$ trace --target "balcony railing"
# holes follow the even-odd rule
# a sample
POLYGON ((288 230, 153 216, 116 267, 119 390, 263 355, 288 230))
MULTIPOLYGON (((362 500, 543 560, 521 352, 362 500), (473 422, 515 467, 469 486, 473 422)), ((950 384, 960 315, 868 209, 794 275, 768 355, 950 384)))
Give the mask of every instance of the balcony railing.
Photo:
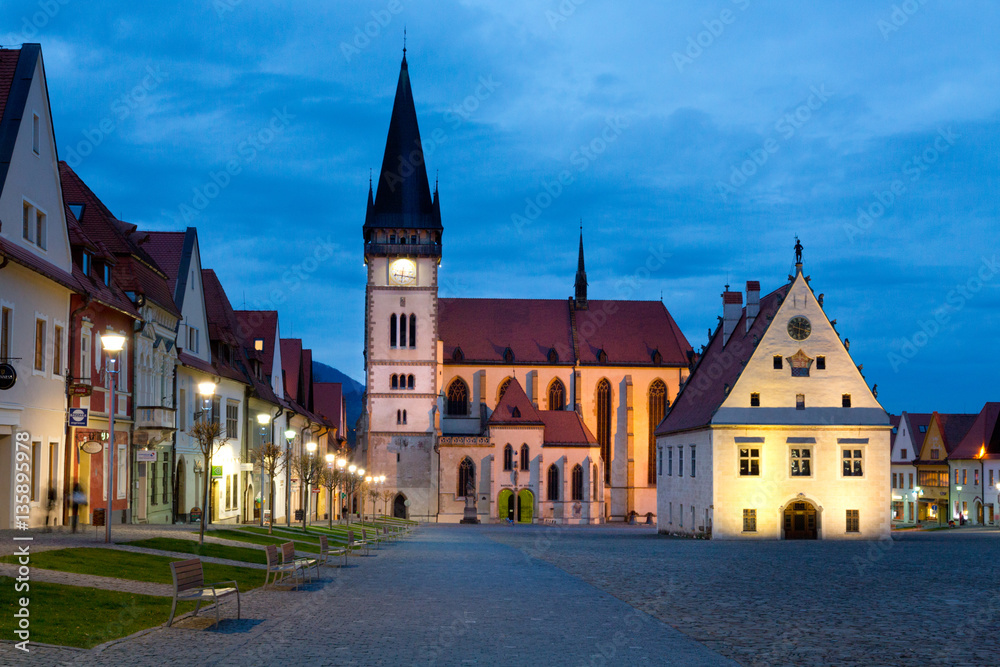
POLYGON ((175 409, 161 406, 152 406, 150 407, 139 407, 136 409, 135 424, 135 428, 142 429, 176 429, 176 413, 175 409))

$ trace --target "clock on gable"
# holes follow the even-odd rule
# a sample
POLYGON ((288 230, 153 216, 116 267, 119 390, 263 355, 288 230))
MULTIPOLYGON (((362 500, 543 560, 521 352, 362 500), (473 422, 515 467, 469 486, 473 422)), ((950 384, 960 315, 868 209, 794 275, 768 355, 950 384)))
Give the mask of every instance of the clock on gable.
POLYGON ((403 286, 409 286, 414 284, 416 280, 416 264, 410 259, 401 258, 392 261, 389 267, 389 279, 392 284, 403 286))
POLYGON ((809 337, 811 330, 811 323, 806 317, 800 316, 795 316, 789 320, 787 328, 788 334, 793 340, 802 341, 809 337))

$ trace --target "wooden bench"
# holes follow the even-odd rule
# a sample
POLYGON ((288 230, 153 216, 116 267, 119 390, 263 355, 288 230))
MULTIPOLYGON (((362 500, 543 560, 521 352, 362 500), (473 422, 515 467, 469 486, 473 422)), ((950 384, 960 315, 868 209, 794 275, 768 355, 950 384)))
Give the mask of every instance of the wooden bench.
POLYGON ((267 571, 265 579, 264 588, 268 587, 268 582, 272 585, 276 585, 282 582, 289 577, 295 578, 295 585, 297 589, 299 585, 298 581, 300 569, 295 563, 282 563, 277 548, 275 545, 267 545, 265 548, 267 556, 267 571))
POLYGON ((370 545, 365 539, 359 540, 355 539, 353 530, 348 530, 348 548, 353 552, 355 547, 360 547, 364 549, 366 555, 370 553, 370 545))
POLYGON ((346 565, 349 548, 345 547, 337 546, 331 549, 329 545, 329 541, 327 536, 321 534, 320 539, 320 556, 319 560, 321 565, 327 565, 328 561, 331 556, 343 556, 344 560, 343 564, 346 565))
POLYGON ((194 613, 196 617, 202 603, 211 602, 215 604, 216 619, 215 626, 219 624, 220 606, 220 599, 235 594, 237 601, 237 619, 240 619, 240 599, 237 581, 228 581, 205 584, 202 563, 199 558, 170 562, 174 589, 172 609, 167 624, 167 628, 171 625, 174 618, 178 601, 198 601, 194 613), (232 586, 223 586, 223 584, 232 584, 232 586))
POLYGON ((369 530, 362 528, 361 531, 363 540, 371 544, 375 544, 377 549, 380 549, 380 545, 382 540, 376 531, 369 530))
POLYGON ((315 568, 317 577, 319 574, 319 569, 318 560, 314 558, 302 557, 296 557, 295 552, 294 542, 286 542, 281 545, 283 564, 292 564, 301 569, 304 577, 310 567, 315 568))

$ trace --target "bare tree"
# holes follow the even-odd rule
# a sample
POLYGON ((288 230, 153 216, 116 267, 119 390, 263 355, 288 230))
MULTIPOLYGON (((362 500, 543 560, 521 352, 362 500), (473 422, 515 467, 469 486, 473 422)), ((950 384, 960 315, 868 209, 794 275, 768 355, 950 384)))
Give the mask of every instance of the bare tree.
POLYGON ((286 468, 287 462, 284 449, 271 441, 251 448, 250 457, 261 471, 262 475, 266 474, 268 478, 268 501, 267 506, 271 513, 271 519, 268 523, 268 531, 270 535, 273 530, 274 515, 273 504, 275 489, 274 483, 275 477, 286 468))
POLYGON ((329 506, 330 504, 328 515, 329 523, 329 527, 332 528, 332 522, 335 504, 339 499, 334 497, 335 490, 340 486, 345 476, 344 471, 328 465, 321 468, 318 480, 318 484, 326 488, 328 492, 329 506))
POLYGON ((373 487, 368 490, 368 494, 372 502, 372 519, 374 523, 375 516, 377 512, 377 507, 376 505, 381 496, 380 489, 373 487))
MULTIPOLYGON (((343 479, 345 492, 348 496, 349 502, 353 500, 355 496, 355 492, 359 490, 362 484, 362 480, 356 474, 347 473, 343 479)), ((348 507, 347 520, 348 525, 350 524, 350 520, 353 509, 352 507, 348 507)))
POLYGON ((209 494, 209 488, 212 479, 211 470, 211 461, 215 453, 230 439, 228 435, 224 436, 221 424, 217 421, 207 419, 207 412, 203 418, 193 424, 188 434, 197 441, 203 458, 203 464, 206 476, 203 492, 203 509, 201 519, 199 542, 203 544, 208 512, 209 494))
POLYGON ((324 463, 316 455, 303 454, 292 457, 292 470, 298 477, 303 489, 302 498, 302 508, 303 514, 302 518, 303 530, 307 532, 307 524, 311 490, 316 483, 324 467, 324 463))
POLYGON ((387 507, 389 502, 395 497, 397 491, 390 489, 383 489, 381 492, 381 498, 383 501, 383 514, 388 515, 387 507))

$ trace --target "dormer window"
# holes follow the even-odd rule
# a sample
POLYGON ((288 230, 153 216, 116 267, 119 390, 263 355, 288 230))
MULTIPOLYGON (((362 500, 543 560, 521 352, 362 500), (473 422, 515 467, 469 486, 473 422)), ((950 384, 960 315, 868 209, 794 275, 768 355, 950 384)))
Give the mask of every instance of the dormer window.
POLYGON ((551 363, 558 363, 559 357, 557 351, 552 347, 547 354, 548 362, 551 363))
POLYGON ((651 357, 653 365, 658 366, 662 364, 662 356, 658 349, 652 353, 651 357))
POLYGON ((254 351, 263 351, 264 347, 264 338, 256 338, 254 341, 254 351))
POLYGON ((598 362, 603 365, 608 363, 608 357, 605 351, 602 348, 597 355, 598 362))
POLYGON ((81 266, 81 271, 85 276, 89 277, 90 273, 91 265, 91 256, 89 252, 85 251, 82 253, 81 266))
POLYGON ((103 281, 107 286, 111 287, 111 269, 110 264, 104 263, 102 277, 103 281))
POLYGON ((919 428, 919 432, 922 433, 926 433, 927 426, 925 425, 920 425, 919 428))
POLYGON ((510 347, 507 347, 504 352, 503 358, 505 363, 509 364, 513 363, 514 359, 514 355, 510 347))

